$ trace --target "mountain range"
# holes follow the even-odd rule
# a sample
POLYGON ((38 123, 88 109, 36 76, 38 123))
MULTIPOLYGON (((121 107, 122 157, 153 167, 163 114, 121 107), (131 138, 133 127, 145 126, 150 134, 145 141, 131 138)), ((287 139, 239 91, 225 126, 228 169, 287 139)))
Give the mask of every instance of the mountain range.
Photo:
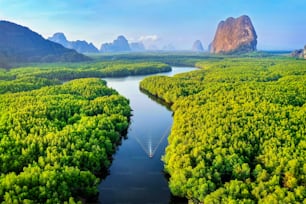
POLYGON ((124 36, 120 35, 111 43, 105 43, 101 45, 100 52, 127 52, 131 51, 130 45, 129 44, 127 40, 124 36))
POLYGON ((145 47, 143 43, 141 42, 137 42, 129 43, 125 36, 121 35, 111 43, 105 43, 101 45, 100 52, 104 53, 109 52, 140 52, 145 51, 145 47))
POLYGON ((40 62, 77 62, 90 60, 90 58, 78 53, 74 50, 68 49, 57 43, 52 42, 43 38, 42 36, 26 27, 11 22, 5 21, 0 21, 0 67, 9 67, 19 63, 40 62))
POLYGON ((99 53, 99 52, 103 53, 124 52, 140 52, 145 51, 145 48, 143 43, 141 42, 137 42, 129 43, 127 39, 122 35, 118 36, 113 42, 107 43, 102 44, 100 50, 99 50, 91 43, 89 43, 84 40, 71 41, 67 40, 67 39, 64 33, 59 32, 54 34, 53 35, 53 36, 48 38, 48 40, 58 43, 69 49, 73 49, 80 53, 99 53))
POLYGON ((85 40, 70 41, 69 42, 64 34, 65 33, 58 32, 60 33, 55 33, 53 36, 48 38, 48 40, 58 43, 69 49, 73 49, 80 53, 99 53, 99 50, 91 43, 86 42, 85 40))

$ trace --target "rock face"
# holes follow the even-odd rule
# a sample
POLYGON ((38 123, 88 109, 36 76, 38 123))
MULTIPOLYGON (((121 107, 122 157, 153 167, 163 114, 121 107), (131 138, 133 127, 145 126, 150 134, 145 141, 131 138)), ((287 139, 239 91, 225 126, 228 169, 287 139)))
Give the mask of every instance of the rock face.
POLYGON ((306 46, 305 44, 304 49, 301 49, 295 50, 291 52, 291 56, 295 58, 301 58, 306 59, 306 46))
POLYGON ((192 49, 192 51, 197 52, 203 52, 204 50, 202 44, 200 40, 196 40, 193 44, 192 49))
POLYGON ((143 43, 141 42, 133 42, 135 43, 130 43, 130 47, 131 51, 136 52, 140 52, 145 51, 145 48, 143 43))
POLYGON ((304 55, 305 51, 306 50, 300 49, 299 50, 295 50, 291 52, 291 56, 295 58, 303 58, 305 54, 304 55))
POLYGON ((210 46, 210 52, 217 54, 221 53, 225 54, 230 53, 241 53, 255 51, 257 43, 257 36, 255 30, 249 17, 245 15, 242 16, 235 19, 231 17, 219 23, 214 39, 210 46))
POLYGON ((3 67, 7 66, 8 68, 12 64, 18 63, 33 62, 70 62, 90 60, 90 58, 78 53, 74 50, 68 49, 57 43, 52 42, 43 38, 42 36, 37 33, 32 31, 28 28, 6 21, 0 21, 0 58, 1 66, 3 67))
POLYGON ((122 36, 118 36, 118 38, 111 43, 106 43, 101 45, 100 52, 126 52, 131 51, 130 45, 125 37, 121 35, 122 36))
POLYGON ((89 42, 79 40, 75 41, 68 41, 64 33, 55 33, 53 36, 48 38, 48 40, 58 43, 69 49, 73 49, 80 53, 97 53, 100 51, 91 43, 87 43, 89 42))

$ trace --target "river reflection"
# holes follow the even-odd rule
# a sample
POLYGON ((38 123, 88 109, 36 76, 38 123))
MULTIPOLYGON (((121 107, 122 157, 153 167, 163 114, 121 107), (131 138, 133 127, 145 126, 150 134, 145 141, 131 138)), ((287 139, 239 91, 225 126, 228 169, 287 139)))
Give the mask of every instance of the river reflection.
MULTIPOLYGON (((172 122, 172 112, 162 105, 151 99, 139 90, 139 82, 147 76, 130 76, 132 77, 114 78, 104 78, 109 86, 115 89, 122 95, 130 100, 130 105, 133 111, 127 137, 118 148, 111 166, 109 170, 109 175, 103 180, 99 186, 99 202, 103 204, 125 204, 129 203, 133 204, 142 203, 159 203, 163 204, 170 203, 186 203, 182 201, 174 201, 169 190, 166 178, 163 173, 163 165, 161 158, 167 145, 167 137, 171 128, 172 122)), ((171 72, 159 74, 162 75, 172 76, 178 73, 191 71, 197 69, 188 67, 182 68, 173 67, 171 72)))

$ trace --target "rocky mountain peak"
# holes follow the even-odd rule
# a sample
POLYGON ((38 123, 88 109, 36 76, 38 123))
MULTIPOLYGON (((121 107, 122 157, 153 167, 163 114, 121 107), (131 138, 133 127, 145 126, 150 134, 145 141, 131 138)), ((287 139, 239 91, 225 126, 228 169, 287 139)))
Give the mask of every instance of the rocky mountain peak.
POLYGON ((103 52, 124 52, 131 51, 130 45, 129 44, 127 40, 124 36, 120 35, 111 43, 105 43, 101 45, 101 47, 100 51, 103 52))
POLYGON ((73 49, 80 53, 97 53, 100 51, 91 43, 86 42, 88 41, 82 40, 72 41, 68 41, 64 33, 59 32, 57 33, 56 33, 51 37, 48 38, 48 40, 58 43, 69 49, 73 49))
POLYGON ((48 38, 48 40, 58 43, 62 45, 67 48, 71 48, 69 46, 69 42, 64 34, 65 33, 57 32, 59 33, 54 33, 53 36, 48 38))
POLYGON ((249 17, 244 15, 237 18, 229 17, 225 21, 221 21, 218 26, 214 39, 210 46, 210 52, 215 54, 222 53, 226 54, 227 53, 239 53, 255 51, 257 43, 257 37, 255 29, 249 17))
POLYGON ((52 37, 54 40, 63 41, 67 41, 67 39, 64 33, 60 32, 56 33, 54 33, 52 37))

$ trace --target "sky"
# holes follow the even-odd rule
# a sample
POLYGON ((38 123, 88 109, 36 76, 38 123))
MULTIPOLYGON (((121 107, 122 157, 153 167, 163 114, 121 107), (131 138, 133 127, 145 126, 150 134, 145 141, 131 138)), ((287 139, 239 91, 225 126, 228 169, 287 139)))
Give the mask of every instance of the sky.
POLYGON ((111 42, 120 35, 124 35, 130 42, 137 42, 141 41, 149 48, 161 49, 165 47, 174 47, 181 50, 191 49, 194 40, 200 40, 206 49, 213 39, 218 23, 229 17, 238 17, 242 15, 248 15, 251 19, 258 37, 257 50, 289 50, 302 48, 306 43, 306 0, 255 0, 251 1, 243 0, 0 0, 0 19, 10 21, 25 26, 47 38, 58 32, 64 32, 68 40, 85 40, 93 43, 99 49, 102 43, 111 42))

